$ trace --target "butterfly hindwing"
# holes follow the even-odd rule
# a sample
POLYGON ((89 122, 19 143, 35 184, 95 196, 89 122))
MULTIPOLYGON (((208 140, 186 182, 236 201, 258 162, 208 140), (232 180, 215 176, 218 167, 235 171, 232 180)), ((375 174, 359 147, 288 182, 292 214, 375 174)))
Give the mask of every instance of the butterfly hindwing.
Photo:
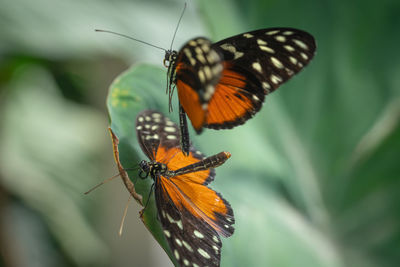
MULTIPOLYGON (((163 227, 164 234, 174 256, 180 264, 180 266, 204 266, 219 266, 220 258, 220 252, 222 244, 218 233, 203 220, 194 216, 191 212, 182 207, 179 209, 166 192, 164 186, 173 186, 163 184, 159 178, 160 184, 156 188, 155 193, 159 219, 163 227)), ((179 192, 174 193, 179 194, 179 192)))

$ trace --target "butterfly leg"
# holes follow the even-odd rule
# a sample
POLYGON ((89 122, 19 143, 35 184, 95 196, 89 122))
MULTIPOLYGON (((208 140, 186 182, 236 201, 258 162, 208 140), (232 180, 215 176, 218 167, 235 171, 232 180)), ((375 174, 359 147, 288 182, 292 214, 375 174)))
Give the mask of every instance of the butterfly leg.
POLYGON ((181 104, 179 102, 179 113, 180 129, 181 135, 180 133, 181 138, 180 142, 182 151, 185 156, 189 156, 190 141, 188 129, 187 120, 186 114, 181 104))

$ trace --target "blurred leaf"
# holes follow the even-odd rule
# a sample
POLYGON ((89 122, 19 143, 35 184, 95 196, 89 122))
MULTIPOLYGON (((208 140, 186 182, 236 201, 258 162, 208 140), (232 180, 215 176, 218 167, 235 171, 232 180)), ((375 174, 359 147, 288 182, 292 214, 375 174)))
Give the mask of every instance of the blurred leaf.
MULTIPOLYGON (((9 85, 5 96, 7 100, 4 107, 1 135, 2 148, 0 153, 1 177, 1 182, 4 187, 38 213, 47 225, 57 242, 77 266, 104 265, 108 258, 106 245, 101 241, 98 235, 89 224, 88 215, 94 204, 84 197, 83 192, 94 184, 96 177, 100 176, 101 170, 98 166, 104 147, 99 147, 98 143, 105 143, 104 135, 92 132, 94 128, 106 130, 99 114, 90 109, 67 102, 57 94, 54 83, 45 70, 32 65, 28 65, 20 68, 9 85)), ((23 261, 30 261, 21 255, 13 255, 23 261)))

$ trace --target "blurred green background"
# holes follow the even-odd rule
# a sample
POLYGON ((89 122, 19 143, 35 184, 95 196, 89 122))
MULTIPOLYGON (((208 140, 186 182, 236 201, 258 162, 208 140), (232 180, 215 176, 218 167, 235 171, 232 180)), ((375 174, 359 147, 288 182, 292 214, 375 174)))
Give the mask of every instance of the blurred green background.
MULTIPOLYGON (((237 221, 235 234, 224 241, 222 266, 269 266, 274 267, 323 266, 341 267, 398 266, 400 258, 400 55, 398 48, 400 41, 400 4, 399 0, 369 1, 298 1, 192 0, 188 5, 174 44, 176 50, 191 37, 205 35, 215 41, 246 31, 268 27, 285 26, 303 29, 315 35, 318 45, 316 57, 305 70, 267 98, 263 109, 248 123, 231 131, 207 131, 193 139, 196 146, 209 155, 228 149, 233 156, 225 165, 218 168, 216 181, 211 185, 232 203, 237 221)), ((82 193, 102 180, 116 173, 108 131, 108 117, 105 103, 109 86, 114 78, 134 64, 141 62, 151 63, 156 71, 162 66, 163 52, 122 38, 94 32, 95 28, 111 29, 168 48, 183 4, 177 0, 160 1, 88 0, 54 1, 2 0, 0 7, 0 266, 172 266, 168 258, 138 218, 138 204, 131 202, 122 238, 116 235, 128 194, 121 181, 116 180, 86 196, 82 193)), ((154 101, 167 108, 164 74, 155 71, 154 101)), ((147 65, 139 65, 134 71, 144 71, 143 79, 152 79, 147 65)))

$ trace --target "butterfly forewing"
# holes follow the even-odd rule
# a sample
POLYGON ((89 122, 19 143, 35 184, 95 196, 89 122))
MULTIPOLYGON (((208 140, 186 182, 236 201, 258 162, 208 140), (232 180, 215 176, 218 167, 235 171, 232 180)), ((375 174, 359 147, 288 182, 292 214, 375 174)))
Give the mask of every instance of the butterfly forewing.
POLYGON ((191 40, 184 45, 180 51, 177 58, 175 72, 176 73, 175 82, 178 88, 178 93, 181 105, 191 120, 193 125, 196 130, 201 129, 201 125, 205 123, 207 112, 207 106, 215 91, 215 87, 220 79, 223 68, 223 59, 217 50, 213 49, 211 42, 207 39, 199 37, 191 40))
POLYGON ((230 63, 229 66, 234 69, 237 64, 243 70, 247 70, 247 74, 252 73, 255 77, 259 82, 262 88, 266 94, 273 91, 299 71, 310 62, 314 55, 316 46, 314 38, 308 33, 297 29, 289 28, 269 28, 245 33, 225 39, 213 44, 213 48, 218 49, 223 53, 225 61, 230 63))
POLYGON ((180 135, 179 130, 176 124, 159 112, 150 110, 142 111, 137 117, 136 122, 136 129, 138 141, 140 145, 142 150, 150 159, 154 159, 160 144, 168 148, 172 147, 179 146, 180 135))

